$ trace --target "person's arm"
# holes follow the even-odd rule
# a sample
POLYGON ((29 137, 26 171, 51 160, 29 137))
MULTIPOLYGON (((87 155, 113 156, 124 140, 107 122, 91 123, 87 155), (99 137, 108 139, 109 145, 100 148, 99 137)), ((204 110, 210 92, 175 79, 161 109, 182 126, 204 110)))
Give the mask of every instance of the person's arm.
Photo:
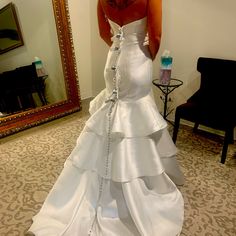
POLYGON ((104 40, 110 47, 112 43, 111 38, 111 29, 109 23, 106 18, 101 5, 100 0, 98 0, 97 9, 98 24, 99 30, 100 35, 103 40, 104 40))
POLYGON ((148 0, 147 13, 148 21, 148 25, 149 45, 149 49, 151 54, 152 60, 154 60, 159 49, 161 40, 162 26, 162 0, 148 0))

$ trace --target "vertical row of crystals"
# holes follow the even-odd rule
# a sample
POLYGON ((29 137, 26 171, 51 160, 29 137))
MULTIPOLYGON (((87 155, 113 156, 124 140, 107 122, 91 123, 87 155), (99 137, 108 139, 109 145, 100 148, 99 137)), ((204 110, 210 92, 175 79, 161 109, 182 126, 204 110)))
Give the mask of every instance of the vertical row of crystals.
POLYGON ((113 44, 110 50, 113 52, 111 62, 113 63, 109 69, 113 72, 113 78, 112 76, 113 82, 113 88, 112 92, 106 102, 115 101, 118 99, 119 95, 119 91, 120 75, 118 65, 117 65, 120 53, 121 42, 124 40, 123 28, 121 27, 120 26, 118 33, 115 35, 113 44))
POLYGON ((105 165, 105 171, 104 176, 101 177, 101 180, 99 186, 99 194, 97 202, 95 215, 88 233, 88 236, 92 236, 93 230, 93 228, 97 220, 97 212, 103 192, 104 182, 105 179, 109 178, 110 174, 111 168, 109 168, 111 164, 110 150, 111 146, 111 141, 112 119, 112 111, 115 104, 119 97, 119 88, 120 78, 119 69, 117 65, 120 53, 120 49, 121 43, 124 39, 123 34, 123 30, 121 26, 118 33, 115 36, 115 40, 111 49, 113 51, 115 58, 114 62, 116 62, 110 68, 113 72, 113 88, 112 93, 106 101, 106 103, 110 103, 110 105, 108 109, 107 120, 108 125, 107 126, 107 145, 105 165))

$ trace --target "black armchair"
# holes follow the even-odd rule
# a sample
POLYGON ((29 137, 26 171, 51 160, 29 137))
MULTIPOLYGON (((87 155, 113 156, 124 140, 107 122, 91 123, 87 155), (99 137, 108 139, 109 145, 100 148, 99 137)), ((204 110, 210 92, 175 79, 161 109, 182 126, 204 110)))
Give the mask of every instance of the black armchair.
POLYGON ((236 125, 236 61, 220 59, 199 57, 197 64, 197 69, 201 74, 201 82, 199 90, 188 99, 186 103, 179 105, 176 109, 173 136, 173 141, 176 142, 180 119, 188 120, 195 123, 194 130, 197 130, 198 126, 201 125, 215 129, 224 131, 225 133, 222 153, 221 156, 221 163, 225 163, 227 152, 228 144, 234 142, 234 128, 236 125))

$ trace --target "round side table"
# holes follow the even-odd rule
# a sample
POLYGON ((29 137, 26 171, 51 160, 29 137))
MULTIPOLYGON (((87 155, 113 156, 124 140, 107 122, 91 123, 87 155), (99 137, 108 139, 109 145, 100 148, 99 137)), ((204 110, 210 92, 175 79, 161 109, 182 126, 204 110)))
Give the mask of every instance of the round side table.
POLYGON ((162 98, 163 104, 164 102, 163 118, 168 121, 170 121, 167 118, 169 114, 174 110, 168 111, 168 106, 167 108, 168 102, 169 97, 168 99, 169 94, 175 90, 176 88, 180 87, 183 83, 184 82, 178 79, 171 78, 169 83, 167 84, 162 84, 159 79, 154 79, 152 82, 155 86, 159 88, 164 96, 164 98, 162 98))

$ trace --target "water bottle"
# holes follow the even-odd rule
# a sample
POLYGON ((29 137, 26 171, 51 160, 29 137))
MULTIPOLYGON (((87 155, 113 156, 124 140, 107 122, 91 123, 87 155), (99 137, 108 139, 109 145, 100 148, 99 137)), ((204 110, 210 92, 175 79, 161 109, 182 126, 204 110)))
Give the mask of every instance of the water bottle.
POLYGON ((42 77, 45 76, 45 72, 42 61, 41 60, 39 57, 35 57, 34 59, 34 63, 36 68, 36 70, 38 77, 42 77))
POLYGON ((170 52, 167 50, 165 50, 162 55, 161 58, 160 75, 160 83, 164 85, 168 85, 170 81, 171 77, 171 71, 173 59, 170 55, 170 52))

